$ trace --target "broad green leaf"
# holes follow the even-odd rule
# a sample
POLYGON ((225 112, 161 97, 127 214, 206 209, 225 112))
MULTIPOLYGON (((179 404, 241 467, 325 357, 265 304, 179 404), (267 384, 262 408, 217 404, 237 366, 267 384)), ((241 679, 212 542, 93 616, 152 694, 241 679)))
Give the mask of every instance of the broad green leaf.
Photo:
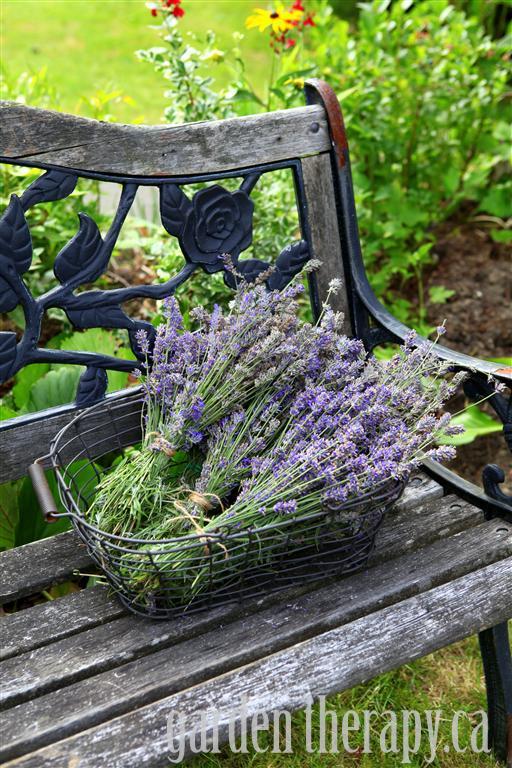
POLYGON ((19 415, 18 412, 7 406, 0 403, 0 421, 9 419, 14 418, 19 415))
POLYGON ((429 299, 431 303, 438 304, 443 304, 451 297, 455 294, 454 290, 445 288, 444 286, 439 285, 435 285, 429 287, 429 299))
POLYGON ((510 203, 512 192, 512 184, 504 184, 491 188, 482 200, 478 209, 495 216, 502 218, 507 218, 510 214, 510 203))
POLYGON ((449 437, 445 437, 440 440, 441 444, 460 445, 469 444, 479 437, 502 431, 502 424, 474 405, 468 407, 463 413, 453 418, 451 423, 455 425, 460 425, 464 427, 465 432, 459 435, 449 437))
MULTIPOLYGON (((20 546, 61 532, 70 528, 70 522, 68 518, 60 518, 52 523, 47 523, 42 516, 32 484, 29 478, 25 478, 21 483, 18 492, 18 505, 19 511, 15 534, 15 546, 20 546)), ((69 469, 75 479, 76 487, 73 492, 79 493, 81 488, 87 497, 91 496, 97 481, 97 476, 93 466, 87 460, 74 462, 69 469)), ((64 511, 59 498, 57 482, 52 471, 47 471, 46 476, 60 513, 64 511)))
POLYGON ((492 362, 502 364, 506 367, 511 367, 512 365, 512 357, 498 357, 496 358, 489 358, 490 362, 492 362))
POLYGON ((490 233, 493 240, 496 242, 508 244, 508 243, 512 243, 512 229, 491 229, 490 233))
POLYGON ((24 410, 29 402, 31 390, 36 381, 46 374, 50 369, 50 365, 46 363, 39 363, 26 366, 17 373, 15 379, 15 384, 12 391, 14 402, 18 410, 24 410))
POLYGON ((55 370, 51 370, 33 384, 27 406, 27 410, 32 412, 70 403, 74 401, 79 378, 83 372, 83 367, 79 366, 62 366, 55 370))
POLYGON ((18 522, 18 494, 22 480, 11 483, 5 483, 0 486, 0 550, 11 549, 15 544, 15 539, 16 529, 18 522))

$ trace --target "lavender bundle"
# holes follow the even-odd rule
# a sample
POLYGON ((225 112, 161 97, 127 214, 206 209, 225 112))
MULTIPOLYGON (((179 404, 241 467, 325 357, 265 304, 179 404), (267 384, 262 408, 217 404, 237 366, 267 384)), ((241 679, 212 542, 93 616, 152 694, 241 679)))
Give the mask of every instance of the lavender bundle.
MULTIPOLYGON (((404 483, 412 470, 427 456, 439 460, 451 459, 455 450, 449 446, 435 447, 439 437, 461 431, 449 424, 450 415, 436 415, 460 383, 461 375, 456 375, 450 383, 439 380, 447 369, 436 360, 431 343, 418 345, 415 334, 410 334, 400 353, 385 363, 367 359, 362 343, 336 334, 336 318, 327 307, 322 322, 321 350, 314 376, 307 378, 302 388, 287 399, 277 418, 263 396, 249 414, 237 412, 210 431, 205 463, 192 492, 176 493, 173 504, 183 511, 183 534, 196 534, 195 544, 180 545, 179 539, 166 545, 154 558, 160 574, 146 574, 143 569, 132 573, 132 584, 142 599, 158 589, 160 577, 171 577, 185 602, 199 595, 208 586, 212 565, 235 575, 239 567, 251 568, 263 565, 278 549, 279 525, 295 519, 304 531, 312 529, 308 520, 332 504, 350 507, 352 501, 376 492, 392 480, 404 483), (259 443, 259 419, 269 408, 265 436, 259 443), (231 490, 240 483, 237 496, 227 508, 222 505, 231 490), (259 529, 260 546, 245 547, 255 529, 259 529), (237 532, 236 537, 219 539, 219 531, 237 532), (272 550, 264 546, 266 528, 273 543, 272 550)), ((288 541, 288 527, 283 524, 282 546, 288 541)))
MULTIPOLYGON (((296 298, 303 290, 302 285, 290 286, 282 292, 269 292, 261 285, 251 288, 245 286, 238 291, 227 315, 217 305, 210 314, 200 306, 192 314, 198 326, 194 331, 185 331, 178 304, 173 297, 164 304, 165 323, 158 328, 150 369, 143 384, 145 399, 144 443, 141 450, 123 460, 99 485, 95 499, 88 513, 88 519, 100 529, 117 534, 135 533, 154 523, 160 524, 162 515, 172 501, 168 490, 176 473, 176 452, 187 451, 186 472, 190 474, 198 460, 197 449, 205 444, 208 430, 230 414, 259 398, 270 399, 285 387, 291 391, 302 383, 306 374, 315 374, 325 356, 333 352, 333 329, 302 323, 298 320, 296 298)), ((140 347, 149 355, 149 344, 146 332, 140 331, 138 339, 140 347)), ((174 529, 167 513, 169 534, 174 529)), ((178 518, 176 530, 180 532, 182 520, 178 518)))

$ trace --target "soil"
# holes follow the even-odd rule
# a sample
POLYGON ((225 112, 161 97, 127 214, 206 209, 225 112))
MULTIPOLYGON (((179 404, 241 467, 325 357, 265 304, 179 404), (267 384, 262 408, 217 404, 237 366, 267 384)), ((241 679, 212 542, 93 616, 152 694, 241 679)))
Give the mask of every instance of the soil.
MULTIPOLYGON (((466 216, 466 220, 454 219, 445 222, 436 229, 435 263, 426 277, 426 296, 430 286, 442 286, 455 290, 455 294, 444 305, 432 304, 427 307, 428 321, 435 327, 446 317, 447 332, 442 343, 467 354, 486 359, 512 357, 512 246, 492 241, 490 230, 496 223, 466 216)), ((483 467, 488 463, 498 464, 505 471, 506 479, 502 489, 512 494, 512 457, 504 442, 502 434, 498 433, 478 439, 469 445, 459 447, 457 459, 449 467, 467 479, 480 485, 483 467)))

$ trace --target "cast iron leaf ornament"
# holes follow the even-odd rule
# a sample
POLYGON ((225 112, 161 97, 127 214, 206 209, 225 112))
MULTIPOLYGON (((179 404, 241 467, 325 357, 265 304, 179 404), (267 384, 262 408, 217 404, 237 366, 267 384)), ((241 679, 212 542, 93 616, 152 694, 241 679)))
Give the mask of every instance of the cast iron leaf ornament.
POLYGON ((0 332, 0 382, 4 381, 10 376, 16 354, 16 334, 12 332, 0 332))
POLYGON ((9 205, 0 220, 0 311, 5 312, 13 310, 19 302, 19 276, 25 273, 30 266, 32 257, 32 246, 30 233, 20 200, 16 195, 12 195, 9 205))
POLYGON ((48 171, 31 184, 23 194, 21 198, 22 207, 25 211, 35 204, 43 202, 53 202, 64 198, 70 195, 75 189, 77 182, 77 175, 62 172, 54 169, 48 171))
POLYGON ((103 397, 108 385, 108 380, 107 373, 104 369, 91 366, 86 368, 79 381, 76 398, 76 403, 79 407, 99 400, 103 397))
POLYGON ((249 283, 253 282, 264 273, 268 273, 265 283, 269 290, 282 290, 301 270, 309 258, 309 249, 306 241, 301 240, 284 247, 273 266, 268 262, 256 259, 247 259, 239 260, 235 265, 235 270, 226 270, 224 277, 225 283, 234 290, 237 286, 237 275, 240 275, 242 279, 249 283))
POLYGON ((82 283, 86 280, 91 282, 100 277, 107 265, 100 257, 102 248, 104 244, 96 223, 86 214, 79 213, 80 227, 78 232, 59 253, 55 259, 54 270, 55 275, 61 284, 73 285, 82 283))
POLYGON ((266 260, 238 258, 252 244, 254 203, 249 195, 261 175, 255 172, 245 176, 239 189, 231 192, 216 183, 197 191, 190 199, 178 184, 159 182, 161 220, 166 231, 178 240, 185 260, 181 271, 163 283, 152 285, 144 284, 104 290, 76 290, 97 280, 107 269, 118 236, 134 200, 139 183, 127 182, 122 184, 118 206, 108 231, 103 234, 90 216, 80 212, 77 232, 61 249, 55 260, 54 273, 60 285, 37 297, 32 295, 23 279, 32 262, 32 241, 25 213, 31 206, 63 199, 74 192, 78 178, 76 173, 51 168, 34 181, 19 198, 14 194, 0 221, 0 311, 8 312, 21 305, 25 318, 25 329, 20 339, 12 332, 0 332, 0 384, 29 363, 74 364, 86 367, 79 381, 76 402, 83 407, 104 397, 108 383, 107 370, 130 372, 145 365, 147 351, 140 347, 138 332, 143 329, 149 341, 149 359, 156 331, 150 323, 132 318, 124 311, 123 304, 137 298, 163 299, 171 295, 200 267, 208 273, 223 271, 226 284, 236 288, 236 273, 250 283, 264 273, 267 287, 273 290, 283 288, 301 268, 309 256, 307 244, 300 240, 282 250, 273 267, 266 260), (135 360, 91 352, 44 348, 38 345, 43 317, 47 310, 56 307, 62 309, 75 328, 84 329, 100 327, 126 330, 135 360))

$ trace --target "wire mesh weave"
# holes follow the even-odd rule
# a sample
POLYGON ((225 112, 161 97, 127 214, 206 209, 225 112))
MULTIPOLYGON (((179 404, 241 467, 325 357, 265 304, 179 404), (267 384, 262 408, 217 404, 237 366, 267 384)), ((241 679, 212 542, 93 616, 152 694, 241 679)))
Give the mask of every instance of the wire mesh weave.
POLYGON ((88 523, 85 516, 94 496, 95 488, 104 473, 97 462, 112 452, 140 442, 142 436, 141 421, 142 399, 139 392, 85 410, 57 435, 51 445, 51 460, 57 479, 61 501, 76 530, 85 543, 94 562, 101 568, 123 604, 133 612, 159 620, 256 596, 316 579, 353 572, 365 565, 372 550, 376 534, 386 511, 399 497, 404 485, 395 481, 379 486, 378 491, 345 504, 328 504, 322 512, 284 519, 278 523, 247 529, 236 529, 227 525, 206 536, 196 532, 175 538, 154 541, 110 534, 88 523))

